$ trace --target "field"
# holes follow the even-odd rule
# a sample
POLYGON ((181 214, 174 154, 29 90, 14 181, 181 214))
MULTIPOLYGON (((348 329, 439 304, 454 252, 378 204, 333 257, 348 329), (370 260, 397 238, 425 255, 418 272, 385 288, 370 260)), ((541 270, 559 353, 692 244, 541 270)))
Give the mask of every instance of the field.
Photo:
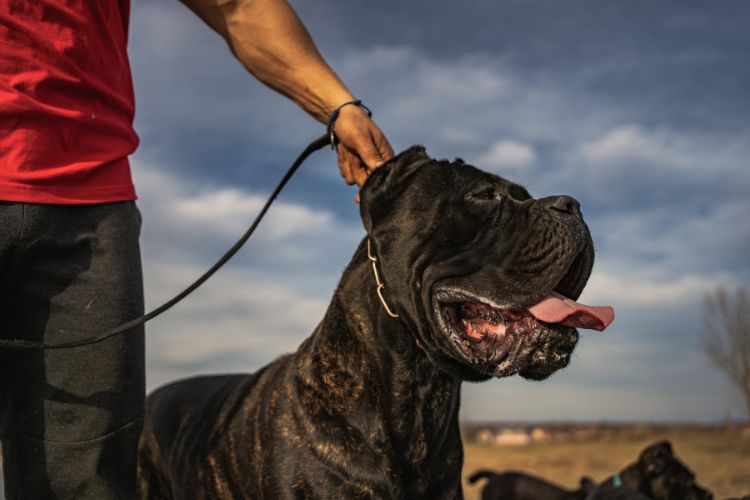
POLYGON ((698 483, 711 490, 717 500, 736 495, 750 494, 750 437, 741 437, 738 433, 666 431, 646 435, 615 439, 607 438, 576 443, 567 442, 533 443, 527 446, 509 446, 501 447, 465 442, 464 489, 467 500, 478 500, 481 486, 468 484, 465 479, 477 469, 484 468, 498 470, 519 470, 535 474, 569 488, 576 488, 580 477, 587 474, 599 482, 636 459, 640 451, 649 444, 659 439, 671 439, 676 455, 695 473, 698 483))

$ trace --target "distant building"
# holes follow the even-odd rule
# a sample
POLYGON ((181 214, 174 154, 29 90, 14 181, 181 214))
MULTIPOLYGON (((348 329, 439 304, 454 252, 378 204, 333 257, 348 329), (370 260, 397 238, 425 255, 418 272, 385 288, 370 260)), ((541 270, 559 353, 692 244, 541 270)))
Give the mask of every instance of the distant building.
POLYGON ((539 443, 543 443, 548 442, 552 440, 552 436, 551 432, 543 428, 539 427, 536 427, 531 430, 530 435, 531 441, 539 443))
POLYGON ((477 443, 483 444, 490 445, 494 444, 495 437, 494 432, 490 429, 480 429, 476 434, 475 439, 477 443))
POLYGON ((500 446, 526 446, 530 444, 532 439, 530 435, 526 430, 506 428, 500 431, 495 437, 495 445, 500 446))

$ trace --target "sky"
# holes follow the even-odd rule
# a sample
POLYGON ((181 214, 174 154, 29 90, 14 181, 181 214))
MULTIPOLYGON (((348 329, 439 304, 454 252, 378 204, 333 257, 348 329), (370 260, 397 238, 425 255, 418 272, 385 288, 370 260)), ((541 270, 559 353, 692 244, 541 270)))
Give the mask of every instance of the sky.
MULTIPOLYGON (((593 273, 581 300, 592 305, 612 304, 618 317, 606 332, 583 331, 570 366, 540 383, 515 377, 462 386, 462 420, 722 421, 727 413, 741 416, 742 400, 700 350, 703 296, 718 287, 750 286, 750 96, 750 6, 747 2, 546 0, 434 2, 293 0, 293 4, 326 59, 356 96, 368 105, 396 151, 421 143, 434 158, 456 158, 523 184, 537 197, 564 193, 578 198, 598 251, 593 273)), ((289 164, 325 127, 255 80, 235 61, 224 41, 177 1, 133 0, 129 48, 137 101, 136 126, 142 142, 131 160, 144 221, 141 238, 148 309, 166 301, 208 268, 245 230, 289 164)), ((246 247, 203 288, 148 326, 147 377, 149 389, 182 376, 256 370, 284 352, 291 352, 316 328, 340 276, 364 233, 353 198, 357 192, 340 179, 334 154, 327 150, 314 155, 290 183, 246 247)))

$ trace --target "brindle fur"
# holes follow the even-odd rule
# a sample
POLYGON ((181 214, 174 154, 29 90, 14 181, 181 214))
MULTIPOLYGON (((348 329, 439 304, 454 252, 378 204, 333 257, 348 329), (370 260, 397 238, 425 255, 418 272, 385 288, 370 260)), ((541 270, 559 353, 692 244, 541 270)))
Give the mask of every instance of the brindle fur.
POLYGON ((577 255, 585 255, 562 290, 575 299, 580 294, 591 268, 593 252, 585 224, 554 213, 548 200, 534 200, 519 186, 464 164, 431 161, 417 146, 400 155, 372 175, 362 192, 361 214, 386 285, 385 298, 401 317, 390 318, 375 294, 375 280, 363 241, 345 272, 321 323, 295 353, 282 356, 256 374, 197 377, 164 386, 148 397, 145 427, 139 450, 139 490, 141 499, 272 499, 315 498, 460 499, 463 454, 458 419, 461 380, 479 380, 519 373, 528 378, 541 379, 566 365, 578 337, 573 328, 538 331, 521 340, 504 366, 475 366, 463 358, 437 326, 431 310, 430 288, 437 282, 458 286, 464 279, 476 291, 509 306, 526 307, 550 291, 568 272, 577 255), (468 191, 483 183, 493 187, 506 198, 461 208, 468 191))

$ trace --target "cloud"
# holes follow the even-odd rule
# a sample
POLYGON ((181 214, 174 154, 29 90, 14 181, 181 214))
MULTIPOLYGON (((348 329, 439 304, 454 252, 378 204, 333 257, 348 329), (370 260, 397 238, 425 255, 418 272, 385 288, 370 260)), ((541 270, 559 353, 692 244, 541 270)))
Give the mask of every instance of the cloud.
MULTIPOLYGON (((253 193, 234 188, 201 185, 194 179, 186 182, 159 165, 141 163, 136 160, 133 167, 134 175, 139 194, 139 206, 144 215, 144 236, 148 250, 153 250, 154 255, 163 258, 168 255, 189 261, 216 258, 244 233, 257 216, 270 193, 253 193)), ((342 258, 346 252, 337 249, 350 248, 364 235, 362 227, 341 223, 329 210, 317 210, 302 204, 276 200, 259 226, 247 246, 254 251, 253 258, 264 264, 285 265, 311 263, 321 260, 324 251, 328 250, 329 258, 322 259, 326 262, 342 258)))
POLYGON ((597 269, 631 279, 642 279, 646 283, 671 283, 690 276, 708 280, 749 281, 750 277, 746 256, 750 242, 750 225, 740 222, 750 210, 750 199, 697 196, 685 196, 680 202, 664 203, 654 206, 641 206, 627 207, 610 213, 594 214, 589 218, 585 210, 598 250, 597 269))
MULTIPOLYGON (((293 351, 302 340, 310 335, 323 314, 341 272, 364 234, 361 227, 342 222, 329 211, 316 210, 304 205, 277 200, 249 243, 250 255, 239 254, 191 296, 148 326, 148 381, 151 388, 172 379, 199 373, 255 370, 283 353, 293 351)), ((265 200, 265 196, 231 188, 201 186, 173 175, 159 165, 134 163, 134 171, 140 195, 138 204, 143 216, 142 248, 147 304, 149 311, 169 299, 203 273, 249 225, 265 200)))
MULTIPOLYGON (((581 156, 588 162, 604 162, 621 161, 631 159, 642 159, 654 161, 661 163, 673 163, 672 161, 665 162, 664 159, 673 160, 675 150, 665 143, 664 138, 658 138, 647 134, 637 126, 623 126, 611 131, 602 137, 592 142, 582 145, 581 150, 581 156)), ((678 158, 678 163, 684 162, 685 158, 678 158)))
POLYGON ((529 145, 520 142, 509 140, 500 140, 491 145, 489 149, 485 154, 480 156, 477 165, 482 168, 491 171, 499 172, 500 170, 518 167, 523 167, 533 162, 535 157, 533 150, 529 145))
POLYGON ((688 303, 694 303, 707 292, 721 285, 735 282, 735 278, 725 273, 720 273, 712 277, 684 274, 676 276, 671 280, 667 280, 659 274, 655 276, 652 269, 637 269, 633 272, 620 274, 610 274, 600 268, 592 276, 587 285, 582 300, 633 307, 646 308, 656 308, 660 309, 688 303))
MULTIPOLYGON (((278 355, 295 347, 305 338, 311 334, 317 322, 322 317, 329 300, 322 295, 311 295, 300 293, 289 287, 277 285, 262 275, 237 269, 232 272, 215 275, 194 297, 187 299, 184 306, 179 306, 168 319, 171 324, 168 328, 163 324, 158 326, 153 345, 158 347, 155 358, 162 363, 202 364, 220 354, 231 354, 249 360, 247 369, 258 368, 278 355)), ((185 276, 192 275, 200 269, 172 266, 157 272, 148 268, 150 278, 146 281, 150 288, 162 286, 157 280, 172 284, 181 283, 185 276)))
MULTIPOLYGON (((391 137, 422 144, 428 137, 432 144, 423 144, 429 147, 441 144, 451 145, 481 142, 483 138, 471 135, 475 130, 500 118, 499 112, 491 112, 497 101, 506 99, 513 95, 515 83, 510 75, 505 74, 492 64, 475 57, 463 57, 457 60, 445 61, 434 58, 413 47, 376 45, 371 47, 355 48, 343 56, 336 66, 353 88, 367 90, 365 101, 373 105, 376 119, 381 119, 391 137), (387 82, 387 85, 373 85, 373 82, 387 82), (465 119, 468 115, 475 117, 469 123, 465 119), (470 127, 456 125, 470 123, 470 127)), ((411 144, 401 144, 400 149, 411 144)))
MULTIPOLYGON (((164 315, 151 322, 147 327, 148 385, 150 389, 174 379, 199 374, 235 372, 253 372, 282 354, 294 351, 303 340, 311 334, 329 303, 324 291, 297 290, 288 283, 278 282, 266 274, 244 269, 230 268, 218 272, 196 292, 164 315)), ((202 267, 149 260, 144 268, 149 310, 168 298, 203 271, 202 267)), ((333 289, 334 283, 328 283, 329 288, 333 289)))
MULTIPOLYGON (((238 190, 225 188, 214 191, 200 193, 193 197, 180 200, 171 206, 175 216, 208 230, 213 229, 232 235, 241 234, 251 220, 259 213, 266 201, 265 197, 257 195, 249 195, 238 190)), ((331 229, 333 225, 333 217, 331 213, 314 211, 305 206, 286 203, 280 203, 273 212, 269 212, 266 225, 269 238, 276 240, 295 234, 320 234, 331 229)))
POLYGON ((637 125, 630 124, 616 127, 595 140, 583 143, 579 148, 579 154, 584 161, 599 166, 626 165, 630 166, 646 164, 653 168, 666 168, 673 169, 681 173, 715 175, 727 171, 741 173, 738 163, 744 164, 748 151, 747 142, 743 136, 718 137, 710 134, 691 134, 663 128, 649 130, 637 125))

